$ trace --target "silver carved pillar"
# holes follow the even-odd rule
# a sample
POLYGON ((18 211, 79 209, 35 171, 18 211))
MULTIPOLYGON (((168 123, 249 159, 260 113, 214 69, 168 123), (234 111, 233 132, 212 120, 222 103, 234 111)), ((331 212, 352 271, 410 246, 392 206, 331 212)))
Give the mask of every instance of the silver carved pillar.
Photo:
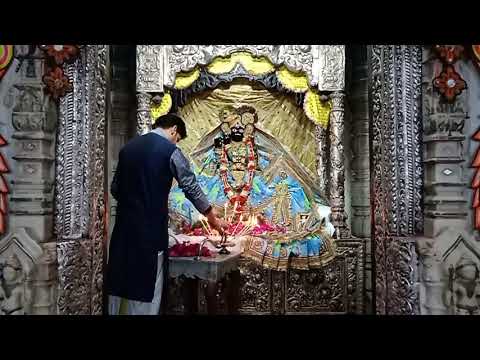
POLYGON ((316 152, 317 166, 317 174, 319 187, 323 195, 328 195, 328 186, 327 165, 328 161, 327 160, 328 155, 327 152, 327 129, 319 125, 315 127, 316 152))
POLYGON ((138 92, 137 95, 137 134, 140 135, 144 134, 151 130, 151 110, 150 110, 152 95, 146 92, 138 92))
POLYGON ((345 93, 337 91, 330 95, 332 102, 332 109, 330 115, 330 166, 329 195, 332 211, 332 222, 336 229, 336 238, 347 238, 350 234, 346 222, 344 184, 345 173, 343 140, 344 134, 344 103, 345 93))
POLYGON ((103 260, 103 252, 106 231, 104 173, 105 143, 106 89, 108 78, 108 59, 109 47, 105 45, 87 45, 81 49, 80 57, 73 63, 65 65, 65 72, 73 82, 73 91, 61 99, 59 109, 59 123, 57 137, 56 158, 57 162, 56 177, 55 231, 57 238, 57 252, 59 283, 59 291, 57 305, 59 314, 102 314, 103 260))
POLYGON ((416 288, 417 266, 416 253, 413 244, 413 236, 422 231, 423 223, 422 195, 423 179, 421 125, 421 48, 417 46, 388 46, 375 45, 370 48, 370 75, 369 86, 371 94, 371 134, 372 164, 371 168, 372 184, 373 237, 375 264, 376 304, 376 314, 414 314, 418 312, 418 296, 416 288))

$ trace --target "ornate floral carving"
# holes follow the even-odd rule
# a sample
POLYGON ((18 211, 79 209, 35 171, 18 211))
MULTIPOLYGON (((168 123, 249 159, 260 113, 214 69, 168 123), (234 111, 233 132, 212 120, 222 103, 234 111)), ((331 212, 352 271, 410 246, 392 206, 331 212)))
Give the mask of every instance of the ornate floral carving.
POLYGON ((455 71, 453 65, 445 65, 441 73, 433 80, 433 84, 436 89, 443 97, 446 101, 450 103, 454 102, 457 96, 461 94, 464 89, 466 89, 466 82, 461 78, 460 74, 455 71))
POLYGON ((340 261, 335 261, 323 268, 318 270, 302 271, 295 270, 288 273, 288 284, 286 296, 287 300, 287 313, 295 313, 300 312, 304 313, 327 312, 345 312, 347 307, 345 293, 346 283, 346 278, 345 273, 346 269, 344 262, 340 261))
POLYGON ((72 86, 71 79, 68 75, 64 73, 62 66, 65 62, 73 62, 80 52, 78 45, 41 45, 40 48, 45 52, 47 56, 45 60, 47 68, 46 74, 42 78, 43 82, 47 85, 46 90, 52 95, 53 99, 58 100, 59 98, 72 91, 72 86))
POLYGON ((61 99, 56 155, 57 161, 57 179, 55 231, 57 235, 58 246, 59 276, 62 290, 58 302, 59 312, 63 314, 100 314, 102 310, 102 290, 103 252, 105 229, 104 170, 103 166, 105 153, 105 98, 108 45, 91 45, 82 49, 80 57, 72 64, 65 65, 66 72, 73 80, 73 92, 61 99), (80 292, 70 289, 74 287, 81 288, 80 292))
POLYGON ((151 116, 151 103, 152 95, 144 92, 139 92, 141 93, 137 93, 137 134, 141 135, 146 133, 146 132, 150 131, 152 125, 151 116))
POLYGON ((164 78, 164 71, 165 45, 137 45, 137 91, 142 92, 163 92, 164 78))
POLYGON ((95 80, 93 84, 95 93, 91 116, 91 119, 93 127, 91 135, 94 141, 93 145, 92 168, 91 172, 93 176, 90 210, 90 218, 91 220, 89 232, 92 243, 92 266, 91 271, 92 275, 91 284, 91 314, 102 314, 103 280, 103 273, 104 253, 106 225, 106 206, 104 186, 104 181, 105 139, 106 84, 107 68, 108 46, 104 45, 100 45, 96 47, 96 57, 94 69, 95 80))
POLYGON ((251 261, 243 259, 239 265, 241 276, 241 283, 240 287, 241 299, 240 313, 273 313, 277 314, 292 313, 363 313, 364 309, 363 301, 364 291, 364 247, 363 240, 341 239, 337 241, 337 255, 334 261, 323 267, 307 270, 293 270, 286 272, 267 270, 251 261))
POLYGON ((370 87, 372 102, 372 147, 373 167, 372 182, 374 245, 376 264, 376 310, 378 314, 393 313, 410 313, 416 311, 414 301, 411 269, 415 268, 413 253, 407 242, 397 237, 413 235, 423 229, 422 199, 423 175, 421 152, 420 107, 421 48, 414 46, 371 46, 371 72, 370 87), (389 301, 394 296, 400 296, 394 301, 389 301), (403 254, 399 257, 395 250, 403 254))
POLYGON ((344 183, 345 163, 343 143, 344 121, 344 94, 340 92, 335 92, 331 95, 332 103, 332 109, 330 115, 330 177, 329 182, 330 202, 332 210, 332 223, 336 229, 336 234, 337 238, 345 238, 349 237, 349 231, 346 224, 346 214, 344 209, 345 205, 344 190, 344 183))
POLYGON ((92 242, 87 238, 82 240, 72 240, 57 243, 58 275, 58 283, 59 281, 57 305, 59 314, 68 315, 87 315, 91 314, 91 308, 90 304, 91 294, 91 275, 92 253, 92 242))
POLYGON ((461 58, 462 55, 464 50, 464 47, 459 45, 436 45, 433 47, 441 61, 446 63, 448 64, 452 64, 454 63, 461 58))
POLYGON ((318 70, 320 74, 318 81, 318 89, 324 91, 338 91, 344 89, 345 79, 345 75, 344 71, 345 67, 345 49, 344 45, 340 45, 328 46, 324 45, 320 46, 319 69, 314 66, 314 72, 315 74, 318 70))
POLYGON ((318 124, 315 128, 315 138, 317 146, 316 145, 317 171, 318 181, 319 187, 322 193, 326 195, 328 190, 328 186, 327 165, 328 156, 327 147, 327 130, 323 127, 318 124))
POLYGON ((307 73, 311 85, 325 91, 344 90, 344 67, 345 63, 344 46, 340 45, 331 46, 327 45, 148 45, 137 47, 137 91, 142 92, 163 92, 163 86, 174 87, 176 73, 191 70, 197 65, 206 65, 218 56, 226 56, 234 52, 247 51, 256 56, 265 56, 275 65, 285 65, 293 71, 303 71, 307 73))
POLYGON ((241 260, 239 265, 241 277, 240 286, 240 313, 270 313, 271 309, 270 290, 271 283, 270 272, 269 270, 265 269, 251 261, 245 260, 241 260))
POLYGON ((41 46, 42 50, 46 51, 47 55, 53 58, 53 59, 57 65, 62 65, 65 61, 70 61, 76 57, 79 51, 78 46, 74 45, 45 45, 41 46))
POLYGON ((58 99, 58 98, 63 96, 67 93, 72 91, 72 85, 67 77, 64 73, 62 68, 57 67, 47 71, 46 75, 44 75, 43 80, 46 85, 47 89, 51 94, 54 99, 58 99))

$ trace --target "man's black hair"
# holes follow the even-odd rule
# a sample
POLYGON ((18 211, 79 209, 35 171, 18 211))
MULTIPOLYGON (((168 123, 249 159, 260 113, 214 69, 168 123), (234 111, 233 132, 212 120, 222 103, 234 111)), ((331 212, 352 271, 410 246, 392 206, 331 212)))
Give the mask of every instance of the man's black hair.
POLYGON ((157 118, 153 126, 154 129, 159 127, 163 129, 167 129, 173 127, 173 126, 177 126, 177 131, 183 140, 187 137, 186 125, 182 118, 174 114, 167 114, 157 118))

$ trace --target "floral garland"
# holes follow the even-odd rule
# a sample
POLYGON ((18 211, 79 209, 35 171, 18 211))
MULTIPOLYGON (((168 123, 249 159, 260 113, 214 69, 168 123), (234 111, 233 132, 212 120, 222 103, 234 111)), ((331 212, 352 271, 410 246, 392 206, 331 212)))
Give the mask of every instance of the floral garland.
POLYGON ((254 174, 255 174, 256 164, 254 152, 254 141, 252 136, 248 136, 243 142, 248 146, 248 164, 247 162, 248 178, 247 183, 243 185, 242 189, 239 194, 235 194, 232 187, 229 182, 227 172, 228 174, 227 145, 223 145, 221 158, 220 163, 220 176, 222 180, 224 187, 224 193, 228 198, 230 203, 233 204, 237 203, 241 208, 245 203, 249 197, 252 186, 254 174))

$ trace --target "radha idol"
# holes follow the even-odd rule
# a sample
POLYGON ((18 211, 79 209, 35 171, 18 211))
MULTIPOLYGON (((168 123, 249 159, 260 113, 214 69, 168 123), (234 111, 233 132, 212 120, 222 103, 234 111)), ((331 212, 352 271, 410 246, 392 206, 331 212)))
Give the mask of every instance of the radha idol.
MULTIPOLYGON (((304 269, 320 266, 334 257, 335 251, 332 237, 334 229, 329 220, 330 209, 326 200, 313 179, 298 160, 292 155, 271 135, 257 128, 258 117, 255 108, 246 105, 237 107, 229 106, 223 109, 220 114, 220 124, 203 138, 190 155, 194 164, 194 171, 203 190, 211 201, 230 223, 229 236, 245 256, 260 263, 265 267, 277 270, 285 270, 289 267, 304 269)), ((200 215, 185 197, 176 185, 170 194, 170 210, 177 229, 185 233, 200 235, 199 229, 194 229, 200 215)))

